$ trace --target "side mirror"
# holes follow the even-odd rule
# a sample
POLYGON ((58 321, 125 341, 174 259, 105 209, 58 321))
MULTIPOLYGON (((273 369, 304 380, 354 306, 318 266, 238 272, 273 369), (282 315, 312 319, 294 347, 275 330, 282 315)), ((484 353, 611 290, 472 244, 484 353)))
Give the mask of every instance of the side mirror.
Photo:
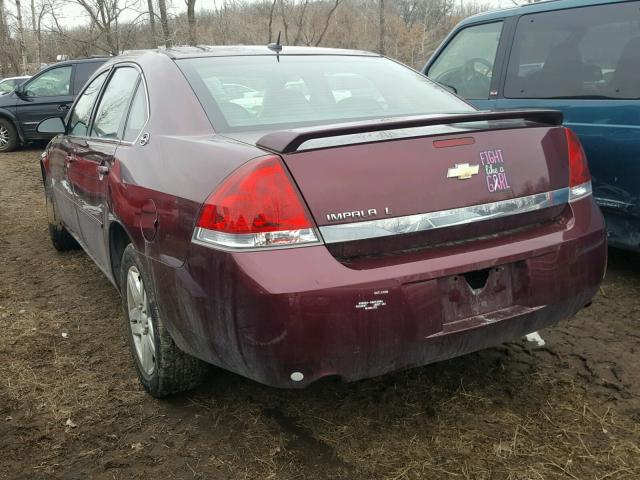
POLYGON ((35 130, 39 133, 46 134, 51 134, 55 135, 65 133, 66 128, 63 120, 59 117, 50 117, 40 122, 35 130))

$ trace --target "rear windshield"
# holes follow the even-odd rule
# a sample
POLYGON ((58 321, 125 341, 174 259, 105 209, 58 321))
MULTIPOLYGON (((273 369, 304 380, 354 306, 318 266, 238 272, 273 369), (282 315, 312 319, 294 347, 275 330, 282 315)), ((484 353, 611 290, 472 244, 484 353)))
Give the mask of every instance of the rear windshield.
POLYGON ((183 59, 177 61, 206 111, 216 131, 229 132, 278 129, 354 121, 384 117, 397 117, 428 114, 470 112, 473 108, 417 72, 385 58, 360 56, 283 55, 278 58, 270 56, 214 57, 183 59))

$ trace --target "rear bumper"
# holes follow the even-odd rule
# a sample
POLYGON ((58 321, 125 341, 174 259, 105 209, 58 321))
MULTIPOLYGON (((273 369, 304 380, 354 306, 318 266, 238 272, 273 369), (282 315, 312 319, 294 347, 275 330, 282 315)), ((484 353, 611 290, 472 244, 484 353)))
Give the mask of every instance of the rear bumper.
POLYGON ((508 341, 572 316, 593 298, 603 277, 606 261, 606 241, 602 215, 590 196, 572 204, 568 221, 465 245, 442 247, 388 264, 347 266, 335 259, 324 246, 259 252, 227 253, 194 244, 183 268, 175 269, 153 262, 153 271, 161 313, 177 345, 194 356, 267 385, 282 387, 302 387, 324 376, 337 376, 350 381, 450 358, 508 341), (474 293, 460 274, 490 268, 485 290, 474 293), (292 381, 292 372, 302 372, 303 381, 292 381))

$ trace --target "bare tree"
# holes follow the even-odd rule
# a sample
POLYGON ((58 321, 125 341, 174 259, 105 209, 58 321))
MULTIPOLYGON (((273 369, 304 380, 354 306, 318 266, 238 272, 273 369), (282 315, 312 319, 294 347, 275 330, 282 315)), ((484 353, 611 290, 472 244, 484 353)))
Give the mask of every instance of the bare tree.
POLYGON ((275 7, 278 0, 273 0, 270 7, 269 11, 268 28, 268 39, 267 43, 271 43, 273 35, 272 29, 273 25, 275 7))
POLYGON ((21 59, 21 72, 23 75, 27 73, 27 57, 26 46, 22 16, 21 8, 21 4, 20 0, 15 0, 16 10, 16 16, 18 27, 18 34, 19 48, 21 59))
POLYGON ((4 0, 0 0, 0 76, 4 77, 6 73, 6 66, 5 57, 7 53, 8 47, 8 30, 7 25, 5 5, 4 0))
POLYGON ((93 25, 98 29, 103 37, 106 44, 106 50, 112 54, 116 54, 120 52, 119 33, 119 18, 122 13, 131 9, 134 4, 135 0, 76 0, 89 16, 93 25))
POLYGON ((170 48, 172 44, 167 13, 166 0, 158 0, 158 4, 160 13, 160 17, 161 25, 163 36, 163 41, 166 48, 170 48))
POLYGON ((41 53, 42 31, 41 27, 48 8, 48 5, 43 2, 39 3, 37 11, 36 8, 35 0, 30 0, 32 31, 35 38, 35 59, 36 69, 39 69, 41 64, 41 53))
POLYGON ((384 39, 385 33, 385 15, 384 0, 378 0, 379 6, 378 4, 379 14, 379 35, 378 50, 380 54, 384 55, 385 51, 384 39))
POLYGON ((156 48, 156 40, 157 36, 156 31, 155 16, 153 0, 147 0, 149 19, 149 23, 151 31, 151 42, 153 47, 156 48))
POLYGON ((195 6, 196 0, 185 0, 187 7, 187 12, 188 34, 188 41, 189 45, 195 46, 197 44, 196 23, 195 10, 195 6))

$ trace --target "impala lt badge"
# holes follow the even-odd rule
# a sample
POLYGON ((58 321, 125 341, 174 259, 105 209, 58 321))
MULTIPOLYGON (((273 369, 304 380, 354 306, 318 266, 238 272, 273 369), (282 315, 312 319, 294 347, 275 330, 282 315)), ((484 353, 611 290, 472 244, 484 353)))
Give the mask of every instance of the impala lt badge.
POLYGON ((447 178, 456 178, 460 180, 468 179, 472 178, 473 175, 477 175, 479 172, 479 165, 469 165, 468 163, 456 164, 454 168, 448 168, 447 178))
MULTIPOLYGON (((378 210, 374 208, 370 209, 364 210, 351 211, 336 213, 330 213, 326 215, 327 220, 331 222, 348 220, 351 219, 358 219, 378 216, 378 210)), ((384 215, 392 215, 390 207, 384 207, 384 215)))

